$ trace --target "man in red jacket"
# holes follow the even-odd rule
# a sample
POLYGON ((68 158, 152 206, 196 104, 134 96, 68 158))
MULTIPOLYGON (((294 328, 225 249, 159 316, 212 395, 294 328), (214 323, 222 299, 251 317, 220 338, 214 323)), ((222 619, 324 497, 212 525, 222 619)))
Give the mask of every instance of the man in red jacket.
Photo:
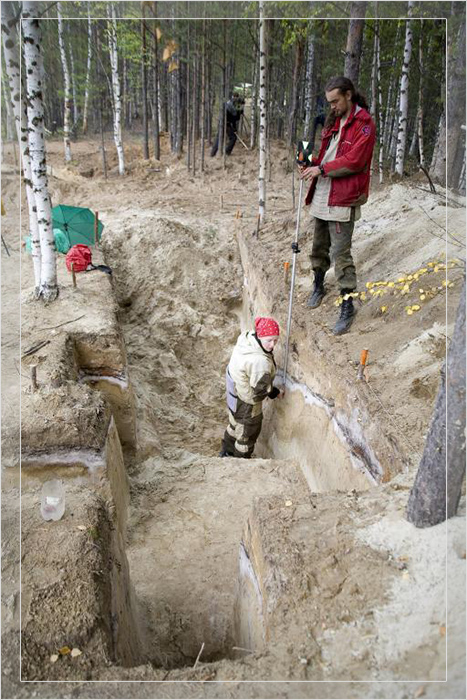
POLYGON ((330 79, 325 88, 325 95, 330 108, 321 136, 321 147, 317 158, 312 159, 312 165, 301 171, 301 177, 311 182, 305 201, 306 206, 311 204, 311 213, 315 220, 311 261, 314 274, 314 286, 307 303, 308 308, 318 308, 325 294, 324 278, 333 258, 336 279, 343 299, 339 317, 333 329, 334 334, 339 335, 348 331, 352 323, 355 311, 351 294, 356 290, 357 282, 355 267, 351 253, 351 245, 354 222, 360 218, 360 206, 367 201, 370 181, 370 168, 375 140, 375 125, 367 109, 365 98, 356 91, 352 82, 343 76, 330 79))

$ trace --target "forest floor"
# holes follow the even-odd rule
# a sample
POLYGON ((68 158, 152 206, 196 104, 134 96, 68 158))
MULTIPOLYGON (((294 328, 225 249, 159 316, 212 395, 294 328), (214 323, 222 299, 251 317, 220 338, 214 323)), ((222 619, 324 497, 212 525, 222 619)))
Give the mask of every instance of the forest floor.
MULTIPOLYGON (((264 285, 256 311, 275 314, 285 332, 288 292, 283 280, 283 262, 289 259, 295 219, 287 157, 282 143, 271 146, 273 168, 268 185, 268 220, 255 241, 257 155, 237 145, 224 170, 221 159, 206 159, 206 173, 188 174, 186 164, 170 155, 164 138, 161 162, 144 161, 137 141, 126 142, 127 175, 120 179, 112 146, 108 144, 109 178, 103 179, 98 140, 72 143, 73 163, 65 168, 61 140, 47 142, 51 202, 97 209, 105 227, 102 249, 106 263, 113 267, 113 284, 137 408, 137 449, 127 461, 131 493, 127 548, 131 577, 141 609, 149 663, 128 670, 115 666, 94 668, 90 678, 110 683, 18 683, 19 573, 19 301, 30 305, 33 266, 20 242, 18 181, 11 149, 5 148, 2 168, 3 234, 11 255, 2 250, 2 592, 3 697, 401 697, 465 698, 465 492, 458 515, 446 524, 419 531, 405 520, 405 506, 427 434, 446 346, 453 329, 465 257, 465 200, 441 189, 433 195, 421 177, 375 186, 355 230, 354 250, 362 297, 351 332, 339 339, 332 335, 337 295, 332 272, 327 277, 328 294, 320 310, 310 313, 305 304, 311 285, 309 260, 311 222, 306 209, 302 216, 302 256, 298 257, 291 370, 307 366, 318 352, 326 375, 317 380, 317 390, 338 383, 349 396, 361 348, 370 347, 365 414, 375 430, 392 434, 405 468, 387 478, 387 483, 357 492, 350 482, 313 496, 317 516, 309 514, 310 502, 301 503, 305 487, 295 461, 271 453, 263 440, 258 451, 261 457, 246 464, 216 459, 226 419, 222 374, 239 330, 245 273, 240 260, 237 237, 245 238, 264 285), (255 496, 268 503, 267 533, 286 562, 292 541, 313 567, 323 596, 307 620, 314 644, 304 645, 300 606, 294 602, 303 592, 301 567, 291 559, 287 588, 283 589, 274 648, 251 656, 232 651, 230 621, 238 561, 238 545, 255 496), (199 676, 186 670, 209 633, 212 640, 199 676), (337 553, 340 564, 336 570, 328 558, 337 553), (144 683, 169 678, 179 684, 144 683)), ((276 410, 290 435, 295 417, 290 397, 276 410)), ((59 304, 47 307, 47 325, 57 325, 71 317, 59 304)), ((30 328, 21 328, 23 349, 36 340, 30 328)), ((22 202, 22 236, 27 234, 27 211, 22 202)), ((268 415, 263 432, 273 431, 268 415)))

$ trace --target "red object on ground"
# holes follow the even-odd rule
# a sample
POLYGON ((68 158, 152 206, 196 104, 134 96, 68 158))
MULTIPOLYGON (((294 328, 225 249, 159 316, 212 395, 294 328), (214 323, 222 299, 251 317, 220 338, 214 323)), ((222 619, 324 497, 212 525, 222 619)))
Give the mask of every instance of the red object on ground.
POLYGON ((65 260, 67 269, 71 272, 71 266, 72 262, 75 273, 87 270, 88 265, 92 263, 92 253, 90 248, 83 244, 76 244, 67 252, 65 260))

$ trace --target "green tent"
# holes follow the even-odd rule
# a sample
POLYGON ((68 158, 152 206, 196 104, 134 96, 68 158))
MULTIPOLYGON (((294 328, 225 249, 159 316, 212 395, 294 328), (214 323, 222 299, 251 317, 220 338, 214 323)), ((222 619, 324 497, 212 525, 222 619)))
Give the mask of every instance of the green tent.
MULTIPOLYGON (((58 205, 52 208, 52 221, 54 229, 59 229, 64 233, 68 240, 70 247, 77 244, 84 244, 90 246, 95 245, 95 223, 96 217, 93 211, 87 208, 77 207, 66 205, 58 205)), ((100 242, 104 225, 98 220, 98 239, 100 242)))
MULTIPOLYGON (((66 254, 72 246, 69 244, 67 236, 59 229, 54 228, 53 231, 56 249, 58 252, 66 254)), ((30 235, 25 238, 26 245, 26 249, 28 253, 32 253, 31 242, 30 235)))

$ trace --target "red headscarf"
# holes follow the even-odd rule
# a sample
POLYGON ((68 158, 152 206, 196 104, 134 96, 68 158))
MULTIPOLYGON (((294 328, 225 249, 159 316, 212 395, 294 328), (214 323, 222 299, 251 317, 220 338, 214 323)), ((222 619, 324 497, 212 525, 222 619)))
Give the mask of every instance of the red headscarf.
POLYGON ((259 337, 279 336, 280 331, 278 323, 274 319, 270 317, 257 317, 255 320, 255 330, 258 338, 259 337))

